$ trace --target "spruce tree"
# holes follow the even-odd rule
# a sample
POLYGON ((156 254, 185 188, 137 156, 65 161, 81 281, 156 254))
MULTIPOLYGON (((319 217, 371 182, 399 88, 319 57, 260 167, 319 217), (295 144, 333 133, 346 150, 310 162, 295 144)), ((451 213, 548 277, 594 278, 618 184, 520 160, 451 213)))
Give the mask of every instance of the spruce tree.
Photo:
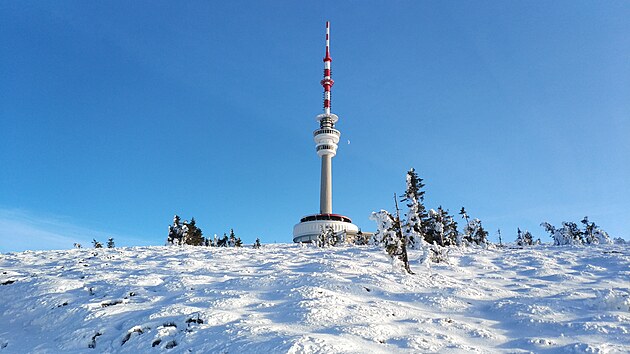
POLYGON ((517 227, 517 233, 516 244, 519 246, 523 246, 524 244, 523 238, 522 236, 522 232, 519 227, 518 229, 517 227))
POLYGON ((181 245, 183 236, 184 235, 184 231, 180 222, 180 218, 178 215, 174 215, 173 224, 169 226, 168 231, 168 235, 166 245, 181 245))
POLYGON ((224 233, 223 238, 219 239, 217 242, 217 247, 227 247, 228 245, 228 237, 226 233, 224 233))
POLYGON ((109 238, 107 242, 107 248, 115 248, 114 240, 113 238, 109 238))
POLYGON ((593 222, 589 222, 588 218, 586 215, 581 222, 584 226, 584 230, 583 233, 585 241, 585 243, 590 244, 592 244, 599 243, 597 239, 594 237, 594 232, 597 227, 599 227, 593 222))
POLYGON ((235 247, 236 241, 236 237, 233 229, 230 230, 230 235, 228 241, 228 246, 231 247, 235 247))
POLYGON ((403 228, 403 233, 409 246, 413 248, 421 244, 422 239, 431 242, 427 239, 426 230, 429 216, 423 202, 425 193, 423 189, 425 185, 422 178, 419 177, 414 168, 412 168, 407 172, 406 179, 406 189, 401 202, 405 202, 408 209, 406 214, 407 218, 406 222, 403 228))
POLYGON ((196 222, 194 216, 189 223, 185 223, 186 229, 185 235, 183 240, 184 244, 196 246, 200 246, 204 245, 204 239, 203 234, 201 229, 196 226, 196 222))
POLYGON ((454 219, 449 213, 448 210, 445 210, 440 207, 439 206, 438 211, 440 212, 444 227, 444 246, 454 246, 458 244, 458 240, 459 234, 457 230, 457 224, 454 219))
POLYGON ((463 206, 462 207, 459 213, 459 215, 466 221, 466 225, 464 227, 464 233, 463 238, 466 242, 471 243, 472 241, 472 237, 471 235, 473 231, 471 226, 470 224, 469 217, 463 206))
POLYGON ((534 245, 533 235, 528 231, 526 230, 523 235, 523 239, 526 245, 530 246, 534 245))
POLYGON ((94 248, 103 248, 103 246, 100 242, 95 240, 94 238, 93 240, 93 244, 94 248))
POLYGON ((260 239, 258 238, 257 238, 253 246, 253 248, 258 249, 261 247, 260 239))

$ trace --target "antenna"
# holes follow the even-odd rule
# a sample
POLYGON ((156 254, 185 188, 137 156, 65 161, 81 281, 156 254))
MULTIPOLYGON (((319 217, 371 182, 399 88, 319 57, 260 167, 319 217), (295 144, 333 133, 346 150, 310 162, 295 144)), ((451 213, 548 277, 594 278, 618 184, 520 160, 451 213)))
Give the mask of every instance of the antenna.
POLYGON ((331 89, 334 83, 331 77, 331 65, 332 59, 330 56, 330 24, 328 20, 326 23, 326 48, 324 60, 324 78, 321 82, 321 84, 324 88, 324 114, 331 114, 331 89))

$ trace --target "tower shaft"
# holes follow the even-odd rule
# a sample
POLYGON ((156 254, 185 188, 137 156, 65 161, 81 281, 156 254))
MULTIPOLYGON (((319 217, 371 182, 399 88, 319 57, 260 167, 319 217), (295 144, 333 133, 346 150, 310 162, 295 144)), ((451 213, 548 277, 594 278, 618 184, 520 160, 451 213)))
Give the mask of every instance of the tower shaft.
POLYGON ((320 214, 332 214, 332 155, 322 155, 321 175, 320 198, 320 214))

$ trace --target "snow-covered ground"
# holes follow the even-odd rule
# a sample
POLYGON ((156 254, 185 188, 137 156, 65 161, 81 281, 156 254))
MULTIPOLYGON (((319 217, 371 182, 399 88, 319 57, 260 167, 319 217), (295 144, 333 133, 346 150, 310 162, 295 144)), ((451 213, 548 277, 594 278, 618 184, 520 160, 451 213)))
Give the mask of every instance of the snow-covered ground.
POLYGON ((383 251, 373 247, 301 248, 297 245, 268 245, 258 250, 250 248, 154 247, 112 249, 81 249, 0 254, 0 331, 0 353, 181 352, 206 353, 326 353, 461 352, 562 352, 585 353, 630 352, 630 246, 564 247, 541 246, 522 249, 458 249, 451 251, 450 264, 420 265, 418 251, 411 251, 411 266, 416 275, 408 275, 398 270, 383 251))

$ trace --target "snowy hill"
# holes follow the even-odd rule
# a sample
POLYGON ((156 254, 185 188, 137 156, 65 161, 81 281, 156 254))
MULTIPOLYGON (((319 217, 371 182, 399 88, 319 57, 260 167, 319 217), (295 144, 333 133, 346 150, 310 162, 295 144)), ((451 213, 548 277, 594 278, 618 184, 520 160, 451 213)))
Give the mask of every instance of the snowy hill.
POLYGON ((585 353, 630 352, 630 246, 568 247, 542 246, 524 249, 456 249, 451 252, 450 264, 419 265, 417 250, 410 253, 413 276, 400 272, 381 249, 366 247, 320 249, 293 245, 269 245, 257 250, 249 248, 161 247, 24 252, 0 255, 0 330, 0 353, 82 353, 99 352, 148 353, 152 352, 267 353, 518 352, 562 352, 585 353))

